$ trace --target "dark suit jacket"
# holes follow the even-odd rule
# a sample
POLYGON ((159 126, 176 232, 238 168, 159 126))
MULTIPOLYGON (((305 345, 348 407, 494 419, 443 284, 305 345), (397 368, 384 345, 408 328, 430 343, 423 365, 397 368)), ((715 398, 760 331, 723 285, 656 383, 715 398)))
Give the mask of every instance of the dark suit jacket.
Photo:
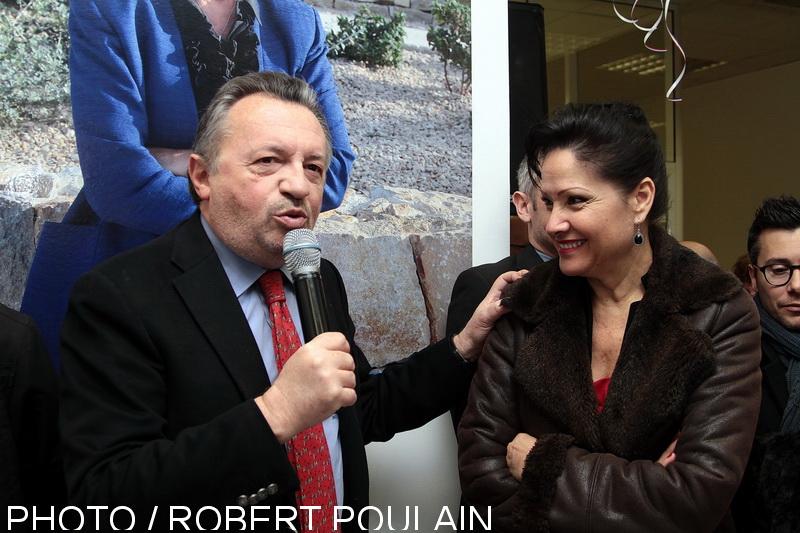
POLYGON ((530 269, 544 263, 537 253, 533 246, 529 244, 519 254, 507 257, 495 263, 481 265, 470 268, 462 272, 458 277, 454 285, 448 310, 446 326, 446 335, 449 336, 460 332, 467 323, 478 305, 486 295, 494 282, 502 273, 513 270, 530 269))
MULTIPOLYGON (((0 507, 11 505, 63 506, 66 495, 58 448, 58 383, 56 373, 38 329, 29 317, 0 304, 0 507)), ((26 526, 21 524, 19 530, 26 526)))
MULTIPOLYGON (((253 400, 270 385, 258 348, 219 260, 196 215, 151 243, 111 259, 78 279, 72 294, 62 336, 63 369, 62 426, 70 500, 77 505, 120 505, 148 509, 153 505, 222 506, 236 505, 238 496, 262 493, 261 506, 293 505, 298 481, 283 449, 253 400)), ((364 443, 387 440, 397 432, 418 427, 449 409, 454 399, 464 395, 471 379, 469 369, 443 341, 375 374, 354 341, 354 331, 340 274, 331 263, 323 261, 322 272, 332 329, 346 334, 357 368, 357 404, 339 411, 344 474, 344 504, 358 510, 368 502, 368 476, 364 443)), ((355 530, 355 522, 343 530, 355 530)))
POLYGON ((760 365, 762 373, 762 394, 761 407, 757 431, 757 436, 762 436, 779 431, 781 426, 784 411, 788 402, 789 394, 786 379, 787 368, 780 359, 779 353, 781 349, 773 338, 762 333, 762 357, 760 365))
POLYGON ((788 402, 789 394, 786 379, 787 368, 780 359, 779 353, 782 349, 773 338, 762 332, 761 340, 762 356, 760 364, 762 375, 762 395, 756 435, 745 475, 731 507, 737 530, 744 532, 795 531, 800 523, 800 514, 795 503, 800 495, 800 459, 797 454, 800 434, 796 433, 781 434, 780 429, 784 410, 788 402))
MULTIPOLYGON (((495 263, 485 264, 469 268, 459 275, 454 285, 451 295, 446 324, 446 337, 459 333, 465 326, 480 303, 487 294, 495 280, 504 272, 525 269, 531 269, 544 263, 533 246, 529 244, 516 255, 507 257, 495 263)), ((451 410, 454 426, 457 427, 466 406, 467 398, 465 393, 456 403, 451 410)))

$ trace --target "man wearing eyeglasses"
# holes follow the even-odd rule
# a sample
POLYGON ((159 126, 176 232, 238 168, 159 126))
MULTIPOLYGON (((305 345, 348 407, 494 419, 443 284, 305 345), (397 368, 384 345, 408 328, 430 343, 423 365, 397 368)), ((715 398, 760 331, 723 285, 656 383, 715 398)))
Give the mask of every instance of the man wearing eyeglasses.
POLYGON ((749 272, 752 285, 756 289, 755 301, 760 312, 762 332, 762 400, 756 438, 745 478, 737 498, 741 503, 737 519, 737 531, 797 531, 800 524, 800 482, 800 202, 790 195, 767 199, 756 212, 748 236, 749 272))

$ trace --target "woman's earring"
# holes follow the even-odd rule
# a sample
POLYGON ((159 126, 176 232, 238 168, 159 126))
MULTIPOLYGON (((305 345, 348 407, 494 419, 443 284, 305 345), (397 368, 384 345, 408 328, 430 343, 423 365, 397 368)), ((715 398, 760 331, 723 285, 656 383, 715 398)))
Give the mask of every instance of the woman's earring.
POLYGON ((634 236, 633 241, 636 246, 641 246, 644 242, 644 237, 642 234, 640 230, 640 225, 637 221, 637 230, 635 235, 634 236))

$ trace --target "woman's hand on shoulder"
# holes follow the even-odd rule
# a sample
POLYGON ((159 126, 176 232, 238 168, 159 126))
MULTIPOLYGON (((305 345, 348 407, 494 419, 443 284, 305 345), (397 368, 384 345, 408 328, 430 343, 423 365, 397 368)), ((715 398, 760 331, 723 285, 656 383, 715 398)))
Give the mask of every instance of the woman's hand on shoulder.
POLYGON ((535 446, 537 442, 537 438, 525 433, 519 433, 508 445, 506 459, 508 467, 513 477, 521 482, 523 471, 527 457, 531 451, 535 446))

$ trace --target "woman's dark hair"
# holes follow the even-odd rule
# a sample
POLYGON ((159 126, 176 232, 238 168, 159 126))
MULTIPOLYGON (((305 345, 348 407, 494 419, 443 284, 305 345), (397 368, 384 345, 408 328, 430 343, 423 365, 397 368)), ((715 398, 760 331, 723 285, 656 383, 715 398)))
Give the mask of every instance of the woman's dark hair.
POLYGON ((665 160, 659 139, 649 125, 643 110, 636 105, 613 102, 598 104, 569 104, 556 110, 551 118, 532 127, 526 141, 526 152, 532 175, 537 184, 541 178, 541 163, 548 154, 559 149, 569 149, 579 161, 592 164, 598 169, 600 177, 613 183, 624 193, 630 192, 646 177, 650 177, 655 185, 655 196, 649 215, 650 224, 665 216, 669 206, 665 160))

